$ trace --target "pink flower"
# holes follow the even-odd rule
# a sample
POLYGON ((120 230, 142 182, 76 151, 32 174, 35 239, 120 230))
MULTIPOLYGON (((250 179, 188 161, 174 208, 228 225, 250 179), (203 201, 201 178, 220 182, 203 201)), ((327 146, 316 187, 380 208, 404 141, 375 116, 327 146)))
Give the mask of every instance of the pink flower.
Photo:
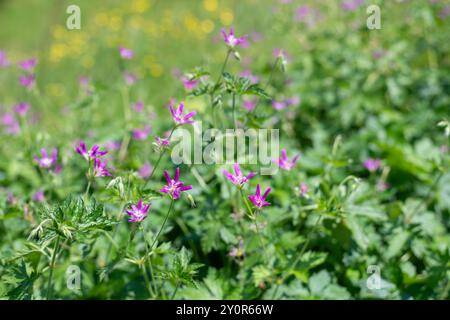
POLYGON ((167 138, 161 138, 157 136, 155 137, 155 141, 157 145, 157 146, 162 147, 169 146, 170 144, 170 140, 167 138))
POLYGON ((124 81, 125 81, 127 85, 132 85, 138 80, 136 75, 135 75, 132 73, 125 71, 123 74, 124 81))
POLYGON ((132 134, 134 139, 137 140, 146 140, 151 130, 151 127, 147 125, 142 129, 136 128, 132 130, 132 134))
POLYGON ((151 174, 152 170, 152 166, 147 162, 145 162, 143 166, 139 169, 138 174, 141 178, 148 178, 151 174))
POLYGON ((1 121, 2 123, 5 127, 5 132, 12 135, 16 135, 20 133, 20 126, 18 121, 17 121, 12 113, 7 112, 2 115, 1 121))
POLYGON ((300 185, 300 195, 303 196, 308 193, 309 189, 309 188, 307 184, 302 182, 300 185))
POLYGON ((45 201, 44 192, 42 190, 38 190, 40 191, 35 192, 32 197, 32 200, 36 202, 43 202, 45 201))
POLYGON ((92 150, 87 150, 87 148, 84 142, 80 141, 78 146, 74 150, 84 158, 89 161, 93 159, 95 159, 105 155, 109 152, 105 150, 100 150, 100 149, 99 145, 95 144, 91 149, 92 150))
POLYGON ((221 32, 223 36, 224 40, 224 41, 230 48, 234 48, 234 47, 242 44, 243 43, 244 43, 245 36, 237 38, 234 34, 234 30, 232 26, 230 29, 230 32, 227 34, 225 29, 222 29, 221 32))
POLYGON ((256 188, 256 194, 252 196, 248 196, 248 199, 253 203, 256 208, 260 209, 262 208, 270 205, 270 203, 266 201, 267 195, 271 192, 271 188, 269 187, 261 197, 260 184, 258 184, 256 188))
POLYGON ((296 163, 298 160, 300 156, 299 154, 293 157, 292 160, 289 160, 285 149, 282 149, 281 156, 279 159, 274 159, 273 162, 275 163, 281 168, 288 171, 295 167, 296 163))
POLYGON ((251 111, 256 107, 257 101, 258 100, 252 99, 243 99, 243 106, 246 110, 251 111))
POLYGON ((287 106, 286 102, 285 101, 281 101, 273 100, 272 103, 273 108, 278 111, 285 109, 287 106))
POLYGON ((192 185, 184 185, 179 179, 180 174, 180 170, 179 167, 177 167, 175 176, 172 180, 170 177, 167 170, 163 171, 167 182, 167 185, 163 187, 160 191, 160 192, 169 194, 172 198, 174 200, 178 199, 183 191, 186 191, 192 189, 192 185))
POLYGON ((239 164, 235 163, 234 166, 235 175, 229 173, 228 171, 224 170, 223 173, 227 179, 240 188, 258 173, 254 172, 250 172, 248 175, 244 176, 241 171, 240 166, 239 164))
POLYGON ((193 117, 196 113, 195 111, 190 112, 185 115, 183 115, 184 104, 185 103, 181 102, 178 109, 174 109, 174 102, 172 99, 169 104, 169 108, 173 119, 176 124, 179 125, 187 124, 191 124, 195 122, 194 120, 188 120, 193 117))
POLYGON ((26 115, 30 107, 31 106, 27 103, 25 102, 21 102, 16 105, 15 104, 14 111, 22 117, 26 115))
POLYGON ((134 54, 132 50, 124 47, 119 47, 119 51, 120 55, 123 59, 130 60, 133 58, 134 54))
POLYGON ((137 112, 142 112, 144 108, 144 102, 139 100, 138 102, 137 100, 137 102, 133 104, 133 109, 137 112))
POLYGON ((18 66, 22 69, 28 72, 29 72, 33 71, 37 63, 37 59, 35 58, 30 58, 32 59, 25 60, 18 62, 18 66))
POLYGON ((30 74, 22 76, 19 77, 19 81, 20 85, 21 85, 26 88, 29 89, 33 87, 35 83, 35 77, 33 74, 30 74))
POLYGON ((199 80, 195 79, 191 79, 185 76, 182 76, 181 79, 182 82, 184 87, 187 91, 190 91, 194 89, 199 84, 199 80))
POLYGON ((368 158, 363 162, 363 166, 370 172, 374 172, 375 171, 379 168, 381 164, 381 160, 377 159, 368 158))
POLYGON ((5 67, 9 66, 10 63, 6 55, 5 51, 1 50, 0 51, 0 67, 5 67))
POLYGON ((342 2, 342 9, 346 11, 356 11, 364 2, 364 0, 347 0, 342 2))
POLYGON ((245 70, 240 73, 240 76, 249 80, 251 84, 255 84, 259 82, 259 78, 255 75, 249 70, 245 70))
POLYGON ((42 147, 41 151, 41 155, 40 159, 36 154, 34 157, 35 162, 37 163, 40 168, 50 169, 54 169, 57 168, 57 162, 58 152, 56 148, 53 148, 52 151, 51 155, 48 154, 46 149, 42 147))
POLYGON ((109 168, 106 167, 107 163, 107 161, 106 160, 102 162, 99 158, 94 158, 93 173, 94 177, 100 177, 111 176, 111 174, 109 168))
POLYGON ((110 141, 106 143, 105 148, 110 151, 115 151, 119 150, 121 146, 121 142, 117 141, 110 141))
POLYGON ((150 208, 150 204, 143 204, 142 198, 141 198, 138 203, 137 205, 133 205, 131 206, 131 210, 126 210, 126 212, 130 217, 129 222, 141 222, 145 219, 147 218, 149 209, 150 208))

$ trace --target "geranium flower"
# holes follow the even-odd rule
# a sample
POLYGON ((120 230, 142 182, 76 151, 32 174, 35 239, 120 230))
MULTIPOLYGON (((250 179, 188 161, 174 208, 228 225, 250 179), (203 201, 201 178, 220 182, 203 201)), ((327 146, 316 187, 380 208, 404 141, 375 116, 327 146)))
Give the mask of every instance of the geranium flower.
POLYGON ((137 101, 137 102, 133 104, 133 109, 137 112, 142 112, 144 108, 144 104, 143 101, 137 101))
POLYGON ((241 187, 257 174, 256 172, 250 172, 248 175, 244 176, 241 171, 240 169, 240 165, 236 163, 235 162, 234 167, 235 175, 229 173, 228 171, 224 170, 223 173, 227 179, 229 179, 232 183, 241 188, 241 187))
POLYGON ((38 190, 40 191, 35 192, 32 197, 32 200, 36 202, 43 202, 45 201, 44 192, 42 190, 38 190))
POLYGON ((234 47, 242 44, 245 40, 245 36, 239 37, 240 38, 235 37, 234 33, 234 29, 235 28, 231 27, 229 33, 227 34, 225 29, 222 29, 221 32, 223 36, 224 40, 224 41, 230 48, 234 48, 234 47))
POLYGON ((161 138, 157 136, 155 138, 155 142, 158 147, 162 147, 169 146, 170 144, 170 140, 167 138, 161 138))
POLYGON ((167 185, 163 187, 160 191, 161 192, 169 194, 174 200, 178 199, 183 191, 186 191, 192 189, 192 185, 184 185, 179 179, 180 174, 180 170, 177 166, 176 173, 173 179, 171 179, 169 175, 167 170, 163 171, 167 182, 167 185))
POLYGON ((144 206, 142 199, 140 199, 137 205, 133 205, 131 206, 131 210, 126 210, 126 212, 130 217, 129 222, 141 222, 145 219, 147 218, 149 209, 150 208, 150 204, 145 204, 144 206))
POLYGON ((111 174, 109 168, 106 167, 107 163, 107 161, 106 160, 102 162, 99 158, 95 158, 94 160, 93 167, 93 176, 96 177, 100 177, 111 176, 111 174))
POLYGON ((36 155, 35 154, 34 159, 40 168, 50 169, 55 168, 56 168, 57 164, 58 150, 55 148, 52 149, 51 155, 48 154, 46 149, 42 147, 41 152, 41 157, 39 158, 40 157, 36 155))
POLYGON ((5 52, 6 51, 0 50, 0 67, 5 67, 9 66, 10 63, 5 52))
POLYGON ((120 55, 123 59, 130 60, 133 58, 134 54, 132 50, 124 47, 119 47, 119 51, 120 55))
POLYGON ((381 160, 380 159, 376 159, 368 158, 363 162, 363 166, 370 172, 374 172, 375 171, 379 168, 381 164, 381 160))
POLYGON ((152 166, 147 162, 145 162, 143 166, 139 169, 138 174, 141 178, 148 178, 151 174, 152 170, 152 166))
POLYGON ((281 168, 285 170, 290 170, 295 167, 296 163, 298 160, 300 156, 299 154, 293 157, 291 161, 287 156, 286 150, 284 149, 282 149, 281 156, 279 159, 274 159, 273 162, 275 163, 281 168))
POLYGON ((26 115, 30 107, 31 106, 27 103, 25 102, 21 102, 14 106, 14 112, 15 112, 21 116, 23 116, 22 117, 26 115))
POLYGON ((256 194, 251 196, 248 196, 248 199, 253 203, 256 208, 260 209, 262 208, 270 205, 270 203, 266 201, 267 195, 271 192, 271 188, 269 187, 261 197, 260 186, 260 184, 258 184, 256 188, 256 194))
POLYGON ((197 115, 195 111, 190 112, 185 115, 183 115, 184 104, 185 103, 181 102, 178 109, 175 109, 173 100, 171 100, 169 104, 169 108, 173 119, 176 124, 179 125, 187 124, 191 124, 195 122, 194 120, 188 120, 191 118, 195 115, 197 115))
POLYGON ((96 144, 90 149, 92 150, 87 150, 87 148, 84 142, 80 141, 79 145, 74 150, 84 158, 89 161, 93 159, 98 158, 107 154, 109 152, 105 150, 100 150, 100 146, 96 144))
POLYGON ((200 80, 194 79, 192 79, 188 77, 184 76, 182 76, 181 79, 182 82, 184 87, 187 91, 191 91, 192 90, 198 85, 199 81, 200 80))
POLYGON ((33 87, 35 82, 35 78, 34 74, 30 74, 22 76, 19 77, 19 81, 20 85, 21 85, 26 88, 29 89, 33 87))
POLYGON ((30 58, 32 59, 25 60, 18 62, 18 66, 22 69, 28 72, 29 72, 33 71, 37 63, 37 59, 35 58, 30 58))
POLYGON ((146 140, 151 130, 151 128, 150 126, 146 126, 142 129, 136 128, 132 130, 132 134, 134 139, 137 140, 146 140))

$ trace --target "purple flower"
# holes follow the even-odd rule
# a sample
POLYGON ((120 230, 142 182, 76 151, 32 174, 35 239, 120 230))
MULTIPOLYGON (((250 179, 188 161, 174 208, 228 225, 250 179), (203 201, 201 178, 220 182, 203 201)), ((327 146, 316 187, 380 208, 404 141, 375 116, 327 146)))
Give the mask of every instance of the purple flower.
POLYGON ((255 84, 259 82, 259 78, 255 75, 249 70, 245 70, 240 73, 240 76, 249 80, 251 84, 255 84))
POLYGON ((141 178, 148 178, 151 174, 152 170, 152 166, 147 162, 145 162, 143 166, 139 169, 138 174, 141 178))
POLYGON ((133 58, 134 54, 132 50, 124 47, 119 47, 119 51, 120 55, 123 59, 131 60, 133 58))
POLYGON ((445 19, 446 17, 450 15, 450 5, 445 5, 439 12, 438 14, 441 19, 445 19))
POLYGON ((260 184, 258 184, 256 188, 256 194, 252 196, 248 196, 248 199, 253 203, 256 208, 260 209, 262 208, 270 205, 270 203, 266 201, 267 195, 270 193, 271 189, 270 187, 268 188, 267 189, 263 195, 261 197, 260 184))
POLYGON ((145 219, 147 218, 149 209, 150 208, 150 204, 143 204, 142 198, 141 198, 138 203, 137 205, 131 205, 131 210, 126 210, 126 212, 130 217, 129 222, 141 222, 145 219))
POLYGON ((296 9, 295 16, 295 20, 303 22, 307 20, 307 18, 311 12, 311 8, 307 5, 302 5, 296 9))
POLYGON ((0 51, 0 67, 6 67, 10 65, 8 64, 10 64, 8 59, 7 58, 5 51, 1 50, 0 51))
POLYGON ((244 99, 243 102, 243 106, 246 110, 251 111, 256 107, 257 101, 258 100, 252 99, 244 99))
POLYGON ((273 108, 278 111, 285 109, 287 107, 287 103, 285 101, 281 101, 273 100, 272 103, 273 108))
POLYGON ((100 150, 100 149, 99 145, 95 144, 91 149, 92 150, 87 150, 87 148, 84 142, 80 141, 78 146, 74 150, 84 158, 89 161, 93 159, 95 159, 105 155, 109 152, 105 150, 100 150))
POLYGON ((35 154, 34 159, 40 168, 50 169, 54 168, 53 169, 57 167, 57 162, 58 152, 56 148, 53 148, 52 151, 51 155, 48 154, 46 149, 42 147, 41 152, 41 158, 40 158, 36 155, 35 154))
POLYGON ((12 113, 11 113, 8 112, 3 114, 1 120, 2 124, 6 127, 5 129, 6 133, 13 135, 16 135, 20 133, 20 126, 18 122, 12 113))
POLYGON ((35 82, 35 78, 34 74, 27 74, 29 75, 20 76, 19 79, 19 83, 24 87, 29 89, 32 88, 35 82))
POLYGON ((43 202, 45 201, 44 192, 42 190, 38 190, 40 191, 35 192, 32 197, 32 200, 36 202, 43 202))
POLYGON ((93 172, 93 176, 96 177, 100 177, 111 176, 109 168, 106 167, 107 163, 107 161, 106 160, 102 162, 99 158, 94 158, 93 172))
POLYGON ((240 166, 240 165, 236 163, 235 162, 234 167, 235 175, 229 173, 228 171, 224 170, 223 173, 227 179, 228 179, 234 184, 240 188, 258 173, 254 172, 251 172, 247 175, 245 177, 241 171, 240 166))
POLYGON ((163 171, 167 182, 167 185, 163 187, 160 191, 161 192, 169 194, 174 200, 178 199, 180 196, 181 192, 192 189, 192 186, 190 185, 185 186, 179 179, 180 174, 180 170, 178 166, 175 175, 175 176, 172 180, 170 177, 167 170, 163 171))
POLYGON ((29 72, 33 71, 37 63, 37 59, 35 58, 30 58, 32 59, 25 60, 18 62, 18 66, 22 69, 29 72))
POLYGON ((231 27, 229 33, 227 34, 225 29, 222 29, 221 32, 223 36, 224 40, 224 41, 230 48, 234 48, 234 47, 242 44, 245 40, 245 36, 244 36, 237 38, 235 36, 233 27, 231 27))
POLYGON ((245 253, 244 248, 244 244, 243 239, 240 239, 238 247, 232 247, 229 253, 229 256, 239 258, 243 256, 244 256, 245 253))
POLYGON ((199 83, 199 80, 195 79, 192 79, 188 77, 184 76, 182 76, 181 79, 182 82, 185 89, 185 90, 190 91, 194 89, 199 83))
POLYGON ((273 162, 275 163, 281 168, 285 170, 290 170, 295 167, 296 163, 298 160, 300 156, 299 154, 293 157, 292 160, 289 160, 285 149, 282 149, 281 156, 279 159, 274 159, 273 162))
POLYGON ((22 117, 26 115, 30 107, 31 106, 27 103, 25 102, 21 102, 16 105, 15 104, 14 111, 22 117))
POLYGON ((172 99, 169 104, 169 108, 173 119, 176 124, 179 125, 187 124, 191 124, 195 122, 194 120, 188 120, 193 117, 196 113, 195 111, 190 112, 185 115, 183 115, 184 104, 185 103, 181 102, 178 109, 174 109, 174 102, 172 99))
POLYGON ((308 185, 306 183, 302 182, 300 185, 300 195, 303 196, 307 193, 308 193, 309 189, 308 185))
POLYGON ((133 74, 129 72, 125 71, 123 74, 124 81, 129 85, 132 85, 138 80, 136 75, 133 74))
POLYGON ((85 91, 86 95, 92 95, 92 92, 90 84, 90 79, 88 77, 84 76, 80 76, 79 79, 79 83, 81 88, 85 91))
POLYGON ((170 146, 170 142, 169 138, 161 138, 157 136, 155 138, 156 145, 160 147, 170 146))
POLYGON ((142 129, 136 128, 132 130, 132 134, 134 139, 137 140, 146 140, 151 130, 151 127, 147 125, 142 129))
POLYGON ((142 112, 144 108, 144 102, 139 100, 138 102, 137 100, 137 102, 133 104, 133 109, 137 112, 142 112))
POLYGON ((110 151, 114 151, 119 150, 121 146, 121 142, 117 141, 110 141, 106 143, 105 148, 110 151))
POLYGON ((368 158, 363 162, 363 166, 370 172, 374 172, 375 171, 379 168, 381 164, 381 160, 377 159, 368 158))
POLYGON ((343 1, 341 5, 343 10, 348 11, 354 11, 358 9, 364 2, 364 0, 346 0, 348 1, 343 1))

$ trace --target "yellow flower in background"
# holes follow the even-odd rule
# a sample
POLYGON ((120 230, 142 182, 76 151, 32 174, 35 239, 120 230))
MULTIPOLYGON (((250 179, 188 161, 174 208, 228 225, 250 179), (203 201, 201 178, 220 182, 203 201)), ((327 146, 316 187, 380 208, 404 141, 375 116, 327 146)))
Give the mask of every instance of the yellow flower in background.
POLYGON ((53 38, 59 40, 63 38, 67 35, 67 31, 63 26, 59 25, 55 25, 54 27, 53 25, 52 32, 51 30, 53 38))
POLYGON ((143 13, 149 9, 151 4, 150 0, 134 0, 131 6, 132 12, 141 13, 143 13))
POLYGON ((66 45, 61 43, 55 43, 50 47, 50 51, 49 58, 51 62, 59 62, 61 59, 65 57, 68 51, 68 49, 66 45))
POLYGON ((224 9, 220 14, 220 19, 223 25, 227 25, 227 26, 232 24, 234 19, 234 15, 232 11, 229 9, 224 9))
POLYGON ((107 25, 109 21, 108 14, 104 12, 100 12, 96 14, 94 20, 95 24, 96 24, 101 27, 105 26, 107 25))
POLYGON ((150 72, 153 77, 159 77, 163 75, 164 70, 163 66, 157 63, 152 63, 150 66, 150 72))
POLYGON ((214 29, 214 23, 213 21, 208 19, 209 20, 206 20, 202 21, 201 26, 202 31, 205 33, 211 33, 214 29))
POLYGON ((45 88, 45 92, 50 96, 56 97, 60 97, 64 95, 65 93, 65 89, 61 84, 57 83, 50 83, 52 84, 48 84, 45 88))
POLYGON ((218 1, 216 0, 204 0, 203 2, 203 6, 206 11, 213 12, 217 10, 218 6, 218 1))
POLYGON ((123 25, 122 21, 122 17, 118 15, 112 15, 109 20, 109 28, 115 31, 119 30, 122 26, 123 25))

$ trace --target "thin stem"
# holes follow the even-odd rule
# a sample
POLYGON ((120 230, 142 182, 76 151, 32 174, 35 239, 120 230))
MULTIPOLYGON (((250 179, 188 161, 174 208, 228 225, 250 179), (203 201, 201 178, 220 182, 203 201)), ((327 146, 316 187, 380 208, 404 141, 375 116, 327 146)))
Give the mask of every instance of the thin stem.
POLYGON ((129 144, 131 139, 130 130, 130 120, 131 118, 129 100, 129 91, 128 87, 124 87, 121 91, 123 107, 124 116, 125 120, 125 124, 126 132, 124 137, 123 138, 120 149, 119 154, 119 158, 121 161, 125 158, 129 144))
MULTIPOLYGON (((277 56, 272 66, 270 74, 268 80, 263 89, 266 90, 267 88, 270 84, 272 80, 274 73, 275 70, 279 60, 281 59, 278 57, 277 56)), ((258 98, 258 100, 254 108, 250 113, 250 114, 254 114, 260 103, 261 99, 262 98, 258 98)))
POLYGON ((232 49, 228 49, 226 57, 223 64, 222 65, 221 70, 217 79, 215 83, 214 88, 216 87, 220 80, 225 70, 227 63, 229 59, 229 57, 232 51, 232 49))
POLYGON ((147 288, 151 297, 154 297, 155 295, 153 291, 153 289, 150 283, 147 272, 145 264, 145 260, 143 264, 142 263, 142 268, 141 268, 147 288))
POLYGON ((48 282, 47 287, 47 291, 46 298, 48 301, 51 297, 52 290, 52 285, 53 271, 55 263, 57 252, 59 249, 60 241, 60 237, 59 234, 56 238, 55 245, 52 253, 50 266, 48 282))
MULTIPOLYGON (((141 222, 139 225, 139 227, 142 233, 146 246, 146 251, 144 259, 143 267, 145 271, 146 276, 147 274, 147 272, 145 268, 145 263, 148 258, 151 277, 153 282, 154 278, 153 273, 153 268, 151 263, 151 259, 149 255, 150 247, 146 238, 144 228, 141 222)), ((149 286, 152 288, 149 288, 149 293, 151 290, 151 295, 154 296, 155 296, 152 285, 148 279, 145 281, 147 282, 147 286, 149 286)))
POLYGON ((233 93, 232 96, 232 113, 234 129, 236 132, 237 126, 235 114, 235 93, 233 93))
MULTIPOLYGON (((154 167, 153 168, 151 173, 147 180, 146 180, 144 185, 143 188, 145 188, 150 180, 153 176, 155 172, 158 167, 161 160, 167 149, 165 147, 160 154, 154 167)), ((179 125, 175 125, 172 129, 168 138, 167 138, 170 142, 171 136, 172 138, 173 133, 178 126, 179 125)))
POLYGON ((171 202, 169 209, 166 215, 162 225, 155 238, 150 248, 150 251, 153 250, 154 246, 156 243, 161 233, 164 228, 165 225, 172 210, 174 203, 174 199, 172 199, 171 202))
POLYGON ((174 290, 170 299, 170 300, 174 300, 174 298, 176 294, 180 284, 179 281, 177 281, 176 286, 174 290))
POLYGON ((249 213, 249 216, 253 218, 254 216, 253 212, 249 203, 248 202, 248 201, 243 192, 242 188, 239 188, 241 196, 244 202, 249 213))

